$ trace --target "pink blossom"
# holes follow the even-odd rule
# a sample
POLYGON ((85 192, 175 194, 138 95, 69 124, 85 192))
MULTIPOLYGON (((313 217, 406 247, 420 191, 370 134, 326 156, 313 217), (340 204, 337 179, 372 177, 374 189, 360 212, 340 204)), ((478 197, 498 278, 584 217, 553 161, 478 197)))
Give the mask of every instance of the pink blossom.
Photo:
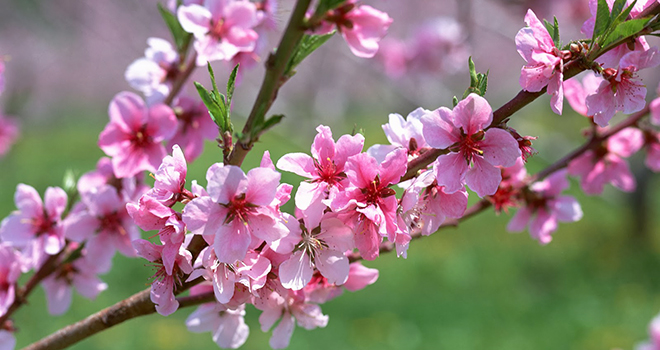
POLYGON ((406 196, 414 196, 418 199, 414 205, 409 209, 404 207, 406 223, 412 228, 417 228, 421 229, 421 234, 427 236, 437 231, 447 217, 456 218, 460 218, 466 210, 468 201, 468 194, 464 188, 452 193, 445 193, 443 186, 439 186, 433 175, 434 171, 426 171, 418 177, 406 191, 402 202, 406 202, 406 196))
POLYGON ((324 206, 321 201, 344 189, 346 182, 345 165, 348 158, 361 152, 364 144, 364 137, 359 134, 353 136, 347 135, 341 136, 335 144, 330 128, 320 125, 316 129, 318 133, 314 140, 311 149, 312 156, 302 153, 288 153, 278 160, 277 167, 282 170, 291 172, 309 179, 300 183, 295 198, 296 206, 302 210, 306 210, 311 206, 324 206))
POLYGON ((660 64, 660 57, 657 46, 645 51, 633 51, 628 53, 622 57, 619 63, 619 69, 614 71, 604 70, 604 78, 595 94, 589 95, 586 99, 586 103, 589 115, 593 115, 594 122, 600 126, 605 127, 616 112, 620 111, 626 114, 634 113, 643 109, 646 103, 645 99, 646 95, 646 87, 637 78, 637 71, 645 68, 654 67, 660 64))
POLYGON ((387 155, 386 159, 380 163, 374 158, 365 153, 358 154, 349 158, 346 164, 346 175, 350 185, 344 191, 335 193, 329 200, 331 210, 339 213, 338 218, 353 228, 355 245, 366 260, 374 260, 379 254, 379 245, 385 235, 390 241, 405 244, 409 239, 409 235, 405 228, 398 225, 399 218, 397 213, 398 205, 394 190, 388 186, 398 183, 407 170, 407 152, 403 149, 396 149, 387 155))
POLYGON ((183 219, 192 233, 204 235, 207 240, 212 242, 216 254, 220 262, 230 264, 243 259, 250 247, 255 248, 259 246, 262 241, 273 242, 287 234, 288 230, 281 221, 276 211, 267 207, 274 201, 279 183, 280 174, 269 168, 255 168, 249 171, 247 176, 239 167, 217 163, 209 168, 206 176, 208 183, 207 189, 209 196, 196 198, 186 205, 183 212, 183 219))
POLYGON ((174 113, 167 105, 157 104, 150 107, 145 106, 144 101, 134 93, 128 92, 121 92, 114 97, 109 106, 110 121, 99 136, 99 146, 108 156, 112 157, 112 163, 116 178, 131 177, 144 170, 154 172, 166 154, 165 149, 160 142, 170 139, 175 132, 177 123, 174 113))
POLYGON ((532 92, 536 92, 540 91, 547 86, 547 92, 552 95, 551 102, 551 106, 554 112, 561 115, 563 103, 563 63, 562 54, 553 42, 552 38, 543 24, 537 17, 533 11, 529 9, 525 17, 525 22, 528 26, 520 30, 516 35, 515 39, 517 50, 527 64, 521 69, 520 83, 521 87, 526 90, 532 92))
POLYGON ((289 258, 279 266, 279 276, 282 284, 286 289, 299 290, 306 286, 312 278, 315 267, 327 279, 328 283, 340 285, 346 282, 349 272, 349 261, 344 252, 353 249, 353 234, 350 228, 336 218, 330 217, 324 219, 319 223, 310 223, 304 219, 299 219, 299 230, 293 231, 289 235, 295 235, 299 240, 289 258))
POLYGON ((248 52, 254 50, 258 36, 257 32, 253 29, 259 22, 256 5, 248 1, 236 0, 206 0, 203 6, 195 4, 178 7, 177 16, 184 30, 193 34, 195 38, 194 47, 197 54, 197 66, 205 65, 208 61, 221 60, 230 60, 240 52, 248 52))
POLYGON ((89 299, 95 299, 100 292, 107 289, 107 284, 103 283, 96 275, 98 272, 95 261, 91 261, 89 255, 82 257, 71 263, 65 263, 52 274, 42 281, 42 284, 46 293, 49 313, 53 315, 61 315, 69 309, 72 299, 72 287, 75 287, 79 294, 89 299))
POLYGON ((107 272, 110 268, 112 258, 116 250, 129 257, 135 256, 135 251, 132 246, 131 241, 140 237, 140 233, 125 208, 125 204, 120 198, 115 188, 109 185, 104 185, 82 195, 80 204, 75 207, 64 222, 64 228, 66 237, 76 242, 86 242, 86 248, 90 256, 94 256, 95 262, 101 272, 107 272))
POLYGON ((393 20, 384 12, 375 9, 367 5, 362 5, 357 7, 345 15, 345 19, 344 25, 337 27, 348 44, 353 54, 359 57, 370 58, 374 56, 378 50, 378 43, 386 33, 393 20), (350 27, 345 23, 351 23, 350 27))
POLYGON ((328 320, 328 316, 324 315, 318 305, 306 302, 303 291, 292 291, 283 289, 280 285, 279 289, 274 283, 272 288, 264 288, 260 290, 260 297, 255 299, 253 302, 256 308, 262 311, 259 320, 262 331, 266 332, 271 328, 279 321, 273 330, 269 343, 273 349, 287 348, 297 320, 298 325, 306 329, 313 329, 319 327, 326 327, 328 320))
POLYGON ((561 192, 569 187, 569 183, 566 178, 567 170, 561 170, 554 173, 544 180, 533 184, 530 188, 530 194, 525 198, 526 206, 518 210, 507 226, 507 230, 514 232, 522 232, 528 225, 531 236, 542 244, 548 244, 552 239, 551 235, 557 228, 557 222, 574 222, 580 220, 583 215, 580 205, 573 197, 560 195, 561 192))
POLYGON ((492 109, 486 100, 477 94, 470 94, 467 98, 459 102, 453 110, 443 107, 423 116, 421 121, 424 125, 423 133, 426 140, 431 147, 443 149, 447 148, 450 153, 439 156, 434 165, 436 176, 437 184, 444 187, 445 193, 452 193, 458 191, 466 184, 481 197, 495 193, 501 180, 501 172, 496 166, 511 167, 521 155, 518 143, 509 132, 498 128, 483 129, 489 126, 493 119, 492 109))
POLYGON ((0 157, 5 155, 16 141, 19 136, 19 129, 18 125, 14 120, 0 114, 0 157))
POLYGON ((388 76, 398 79, 408 73, 426 74, 431 73, 447 73, 452 74, 463 69, 469 55, 466 41, 467 35, 459 22, 452 18, 440 16, 424 22, 416 28, 412 36, 404 40, 395 39, 388 37, 381 41, 377 57, 382 63, 388 76))
POLYGON ((367 58, 371 58, 377 53, 380 41, 385 35, 389 27, 393 20, 386 13, 373 8, 367 5, 363 5, 357 6, 355 0, 349 0, 343 5, 331 11, 326 16, 324 20, 335 25, 349 46, 352 53, 358 57, 367 58))
POLYGON ((587 151, 583 154, 569 163, 568 170, 569 174, 581 177, 581 187, 586 194, 593 195, 602 193, 605 184, 609 183, 623 191, 629 192, 634 191, 636 184, 635 179, 627 163, 623 158, 629 157, 640 149, 644 143, 644 137, 642 132, 636 128, 629 127, 619 132, 608 139, 606 143, 595 149, 587 151))
POLYGON ((111 160, 107 157, 103 157, 97 162, 96 169, 82 175, 78 181, 77 188, 81 195, 87 193, 105 185, 111 185, 116 189, 122 201, 127 202, 137 201, 141 196, 150 189, 143 182, 140 176, 134 177, 119 178, 115 177, 111 160))
POLYGON ((152 197, 145 195, 140 198, 139 205, 132 203, 126 204, 126 209, 128 213, 137 225, 145 231, 154 230, 158 230, 158 236, 163 244, 162 261, 167 273, 171 273, 172 269, 181 247, 185 239, 186 227, 181 218, 181 214, 164 205, 152 197))
POLYGON ((17 251, 6 243, 0 243, 0 315, 4 315, 15 299, 15 293, 16 283, 21 273, 21 257, 17 251))
POLYGON ((376 57, 382 64, 387 75, 392 78, 399 78, 404 76, 408 72, 409 58, 409 48, 405 41, 391 38, 388 37, 382 40, 379 45, 379 50, 376 57))
POLYGON ((591 71, 587 71, 584 76, 581 83, 575 77, 564 81, 564 93, 567 100, 573 109, 578 113, 584 116, 589 116, 586 101, 587 96, 594 94, 597 91, 600 83, 604 80, 591 71))
POLYGON ((154 263, 157 270, 152 278, 154 279, 151 290, 151 300, 156 306, 157 312, 166 317, 178 309, 179 304, 174 295, 175 284, 181 284, 180 278, 185 274, 191 273, 193 269, 191 265, 192 255, 182 246, 178 252, 171 270, 164 263, 164 247, 142 239, 133 240, 133 245, 137 251, 138 255, 154 263))
POLYGON ((249 334, 249 328, 244 321, 245 311, 245 306, 243 305, 235 309, 231 309, 224 305, 219 303, 206 303, 198 307, 194 312, 190 314, 186 320, 186 325, 189 331, 197 333, 212 332, 212 339, 219 347, 224 348, 236 349, 243 345, 247 339, 249 334))
POLYGON ((48 187, 45 193, 43 202, 35 189, 29 185, 19 184, 14 195, 15 203, 18 209, 4 219, 0 225, 0 235, 3 241, 15 247, 33 249, 34 266, 38 266, 46 256, 42 254, 54 255, 61 251, 65 244, 61 216, 67 205, 67 194, 59 187, 48 187))
POLYGON ((154 175, 154 186, 146 195, 153 197, 162 203, 166 206, 171 207, 177 202, 192 199, 193 195, 184 188, 187 172, 186 160, 183 153, 178 145, 174 145, 172 149, 172 156, 166 156, 163 160, 154 175))
POLYGON ((134 61, 127 69, 125 73, 125 78, 133 88, 143 93, 148 104, 161 103, 169 94, 171 90, 174 76, 178 73, 178 69, 177 65, 179 60, 178 54, 169 42, 163 39, 157 38, 149 38, 147 42, 149 46, 145 51, 145 57, 134 61))
POLYGON ((237 261, 232 264, 228 264, 219 262, 213 249, 207 247, 202 251, 195 264, 195 269, 188 279, 193 280, 201 276, 208 281, 212 283, 214 294, 218 302, 222 304, 227 304, 234 297, 236 284, 240 284, 245 286, 249 293, 254 293, 265 285, 268 273, 271 271, 271 263, 267 258, 257 252, 251 250, 247 252, 246 257, 241 261, 237 261))
POLYGON ((182 148, 186 158, 191 162, 200 156, 204 148, 204 140, 213 140, 220 134, 217 126, 210 117, 208 111, 203 102, 187 97, 179 97, 174 102, 173 108, 176 114, 178 121, 178 125, 177 130, 173 137, 168 143, 168 148, 172 148, 174 145, 178 145, 182 148))
POLYGON ((407 150, 409 160, 416 158, 420 153, 423 148, 428 147, 427 143, 422 133, 423 125, 421 121, 421 116, 431 112, 420 107, 410 113, 405 120, 400 114, 389 114, 389 123, 382 126, 390 145, 374 145, 366 152, 378 160, 384 160, 387 154, 395 149, 400 148, 407 150))
POLYGON ((496 213, 500 213, 503 211, 507 213, 509 208, 514 207, 518 207, 519 197, 521 193, 521 190, 526 184, 527 173, 523 157, 519 157, 513 166, 504 168, 502 168, 502 181, 500 184, 496 193, 488 197, 488 199, 494 206, 496 213))

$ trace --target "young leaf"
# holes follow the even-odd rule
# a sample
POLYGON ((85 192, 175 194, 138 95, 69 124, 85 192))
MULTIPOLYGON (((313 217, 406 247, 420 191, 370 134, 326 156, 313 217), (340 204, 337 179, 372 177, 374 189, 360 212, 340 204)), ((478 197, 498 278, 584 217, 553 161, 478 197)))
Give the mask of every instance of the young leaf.
POLYGON ((165 8, 164 8, 162 4, 158 3, 158 9, 162 17, 169 29, 171 33, 178 51, 181 55, 184 52, 190 41, 192 36, 189 32, 184 31, 177 18, 174 14, 165 8))
POLYGON ((338 7, 345 2, 347 1, 345 0, 321 0, 318 6, 318 8, 317 12, 323 13, 330 10, 334 9, 338 7))
POLYGON ((556 17, 554 17, 554 24, 551 23, 544 19, 543 21, 546 29, 551 36, 555 45, 555 47, 560 47, 560 42, 559 29, 558 22, 556 17))
POLYGON ((261 134, 277 124, 280 123, 284 116, 284 115, 279 114, 281 115, 274 115, 272 116, 256 127, 255 128, 252 133, 252 138, 256 140, 260 134, 261 134))
POLYGON ((309 55, 333 36, 334 32, 323 35, 304 35, 303 37, 294 50, 294 52, 289 61, 285 70, 284 76, 289 77, 293 76, 295 73, 295 68, 309 55))
POLYGON ((235 82, 237 74, 240 64, 237 64, 232 71, 229 78, 227 85, 227 95, 226 97, 227 101, 227 105, 230 109, 231 105, 231 102, 233 95, 235 87, 235 82))
POLYGON ((607 36, 603 38, 602 47, 604 48, 626 37, 628 37, 640 32, 646 25, 650 20, 650 18, 644 18, 640 19, 636 19, 628 20, 617 25, 607 36))
POLYGON ((596 42, 596 38, 600 37, 605 31, 609 27, 610 21, 610 14, 609 7, 606 0, 598 0, 597 5, 597 11, 592 39, 592 42, 596 42))
POLYGON ((223 131, 227 131, 229 128, 227 121, 224 117, 226 114, 226 110, 223 102, 218 103, 214 97, 212 92, 210 92, 199 83, 197 82, 193 82, 201 98, 208 110, 211 117, 219 128, 223 131))
POLYGON ((476 70, 474 63, 471 57, 469 57, 468 61, 470 80, 470 85, 471 87, 475 87, 477 85, 478 81, 476 70))
POLYGON ((626 3, 626 0, 616 0, 613 4, 611 13, 610 17, 611 21, 612 21, 618 17, 622 12, 625 7, 626 3))

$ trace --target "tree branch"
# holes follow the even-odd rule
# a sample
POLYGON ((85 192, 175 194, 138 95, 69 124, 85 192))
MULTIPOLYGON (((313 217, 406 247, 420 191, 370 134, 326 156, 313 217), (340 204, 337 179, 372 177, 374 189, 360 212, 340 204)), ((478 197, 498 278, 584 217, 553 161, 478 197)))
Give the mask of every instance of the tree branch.
MULTIPOLYGON (((78 322, 61 329, 45 338, 24 348, 23 350, 56 350, 63 349, 93 335, 130 319, 155 313, 155 307, 150 298, 150 289, 146 289, 138 293, 90 316, 78 322)), ((179 302, 179 309, 214 301, 215 297, 213 292, 196 295, 176 298, 179 302)))
POLYGON ((271 54, 266 61, 266 73, 255 102, 243 129, 241 139, 237 140, 231 153, 228 158, 228 164, 240 166, 254 143, 263 131, 255 133, 255 127, 260 126, 263 122, 267 112, 276 98, 279 89, 284 82, 283 78, 283 74, 295 48, 305 33, 304 19, 307 11, 312 0, 298 0, 292 14, 284 33, 275 53, 271 54))

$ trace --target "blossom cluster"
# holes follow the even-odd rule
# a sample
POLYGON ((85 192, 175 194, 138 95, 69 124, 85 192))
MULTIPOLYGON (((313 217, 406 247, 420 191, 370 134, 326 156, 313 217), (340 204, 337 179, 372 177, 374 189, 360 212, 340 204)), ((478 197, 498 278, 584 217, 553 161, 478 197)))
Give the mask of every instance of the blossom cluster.
MULTIPOLYGON (((324 327, 328 321, 320 306, 346 291, 357 291, 377 281, 379 271, 363 266, 358 260, 375 260, 383 249, 393 249, 405 259, 412 238, 431 235, 448 222, 466 216, 470 192, 499 212, 518 207, 507 228, 515 232, 527 230, 540 244, 548 244, 559 223, 580 221, 584 212, 575 198, 564 193, 569 187, 568 175, 579 176, 584 193, 600 194, 607 182, 624 191, 634 190, 634 179, 625 159, 643 148, 648 148, 647 165, 655 171, 660 171, 660 134, 650 125, 634 124, 612 131, 606 127, 616 112, 632 113, 645 109, 645 89, 637 79, 637 71, 660 64, 659 50, 638 37, 634 45, 621 45, 595 64, 593 74, 585 77, 582 84, 574 80, 564 81, 564 67, 582 55, 583 46, 560 51, 547 29, 530 9, 525 17, 526 26, 515 36, 518 51, 525 61, 519 83, 529 92, 549 91, 553 110, 561 115, 564 95, 575 110, 589 117, 592 128, 589 148, 544 176, 529 176, 524 163, 535 151, 531 146, 533 136, 523 136, 498 118, 482 93, 467 93, 450 108, 416 109, 406 117, 393 113, 382 127, 390 144, 365 147, 365 138, 359 133, 335 138, 329 126, 319 125, 309 153, 289 153, 274 162, 266 151, 259 166, 247 171, 229 162, 212 164, 207 170, 205 185, 188 180, 188 164, 201 154, 205 139, 213 139, 221 133, 204 103, 178 92, 193 67, 217 60, 246 62, 257 57, 264 31, 274 29, 275 1, 253 2, 238 0, 189 0, 170 7, 183 30, 191 35, 194 54, 188 55, 164 39, 150 38, 145 56, 129 65, 125 79, 145 97, 132 92, 119 92, 108 105, 109 122, 99 136, 98 145, 106 155, 70 189, 49 187, 42 198, 33 187, 19 183, 15 195, 16 210, 0 223, 0 316, 6 315, 15 302, 18 277, 32 269, 38 273, 55 266, 43 282, 51 314, 61 314, 70 307, 72 288, 90 299, 108 287, 97 276, 110 270, 115 253, 147 259, 155 269, 149 297, 161 315, 171 315, 181 306, 176 296, 189 289, 191 296, 208 294, 215 300, 201 305, 186 321, 192 332, 209 332, 220 347, 237 348, 245 342, 250 331, 244 320, 247 303, 261 311, 259 320, 262 331, 272 330, 271 348, 286 348, 296 324, 307 329, 324 327), (281 182, 281 170, 303 177, 293 197, 293 213, 281 209, 291 199, 294 186, 281 182), (148 239, 141 238, 140 230, 157 232, 148 239), (148 185, 143 172, 150 172, 154 185, 148 185)), ((357 57, 373 57, 392 19, 385 13, 350 0, 322 14, 308 13, 309 30, 317 35, 338 30, 357 57)), ((660 99, 650 104, 651 124, 660 125, 660 99)), ((632 18, 650 4, 638 1, 632 18)), ((583 28, 585 35, 594 30, 593 17, 583 28)))

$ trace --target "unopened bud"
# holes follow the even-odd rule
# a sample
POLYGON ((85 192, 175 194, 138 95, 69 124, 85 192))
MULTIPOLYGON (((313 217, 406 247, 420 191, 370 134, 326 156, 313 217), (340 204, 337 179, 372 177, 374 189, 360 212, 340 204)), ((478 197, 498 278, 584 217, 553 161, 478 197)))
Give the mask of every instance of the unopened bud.
POLYGON ((576 43, 571 43, 569 47, 570 52, 576 54, 578 54, 582 52, 582 47, 580 44, 576 43))

